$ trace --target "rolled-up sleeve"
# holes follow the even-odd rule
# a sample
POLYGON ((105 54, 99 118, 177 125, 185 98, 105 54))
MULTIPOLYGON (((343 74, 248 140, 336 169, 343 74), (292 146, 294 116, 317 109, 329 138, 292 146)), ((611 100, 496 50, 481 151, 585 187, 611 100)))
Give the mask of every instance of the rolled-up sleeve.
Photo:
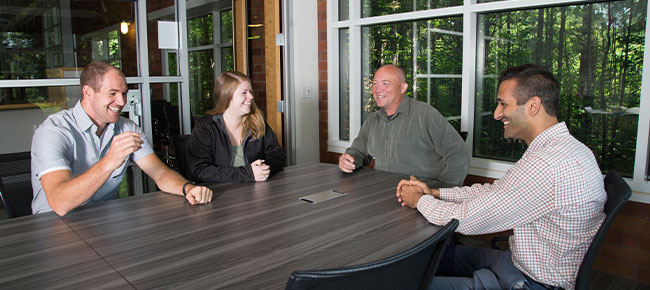
POLYGON ((141 128, 134 124, 132 130, 138 133, 142 136, 141 138, 143 142, 140 149, 132 154, 132 161, 136 161, 144 157, 154 153, 154 151, 144 132, 141 128))
POLYGON ((62 129, 49 126, 37 129, 33 137, 31 150, 32 152, 32 171, 39 179, 44 175, 50 172, 60 170, 71 170, 70 160, 69 156, 66 156, 67 149, 72 145, 62 129))

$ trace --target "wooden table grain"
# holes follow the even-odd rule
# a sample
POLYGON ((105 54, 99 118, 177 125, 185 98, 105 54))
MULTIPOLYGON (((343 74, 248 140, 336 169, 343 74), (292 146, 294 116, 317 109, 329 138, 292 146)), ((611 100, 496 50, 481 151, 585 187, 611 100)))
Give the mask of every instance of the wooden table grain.
POLYGON ((416 210, 401 206, 396 200, 395 189, 398 181, 405 176, 365 168, 352 174, 341 173, 334 164, 306 164, 287 168, 266 182, 235 184, 219 184, 211 186, 215 193, 212 203, 200 206, 189 206, 182 197, 163 193, 157 193, 85 206, 66 215, 62 221, 99 256, 136 289, 166 288, 207 289, 283 289, 291 272, 295 270, 322 269, 366 263, 393 255, 412 247, 438 231, 439 227, 429 224, 416 210), (299 197, 331 189, 349 193, 343 197, 317 204, 300 201, 299 197))
POLYGON ((54 213, 48 213, 35 216, 23 217, 0 222, 0 289, 135 289, 131 285, 91 248, 54 213))

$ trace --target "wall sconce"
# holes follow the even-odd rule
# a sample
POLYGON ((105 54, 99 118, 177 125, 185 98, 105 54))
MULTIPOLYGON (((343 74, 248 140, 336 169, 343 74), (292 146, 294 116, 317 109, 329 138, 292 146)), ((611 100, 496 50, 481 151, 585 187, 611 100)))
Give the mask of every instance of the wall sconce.
POLYGON ((130 21, 126 20, 123 20, 120 24, 120 32, 124 35, 126 35, 128 33, 129 29, 130 21))

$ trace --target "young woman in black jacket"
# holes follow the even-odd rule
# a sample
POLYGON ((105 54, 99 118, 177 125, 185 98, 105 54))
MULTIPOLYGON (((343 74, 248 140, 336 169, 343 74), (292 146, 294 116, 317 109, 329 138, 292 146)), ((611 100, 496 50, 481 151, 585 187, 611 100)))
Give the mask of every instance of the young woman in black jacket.
POLYGON ((251 81, 246 75, 235 71, 228 71, 221 74, 215 81, 214 96, 216 106, 197 122, 192 132, 189 145, 189 152, 190 168, 195 181, 202 182, 235 182, 266 181, 270 175, 282 170, 286 162, 286 152, 278 143, 277 138, 266 122, 253 100, 251 81))

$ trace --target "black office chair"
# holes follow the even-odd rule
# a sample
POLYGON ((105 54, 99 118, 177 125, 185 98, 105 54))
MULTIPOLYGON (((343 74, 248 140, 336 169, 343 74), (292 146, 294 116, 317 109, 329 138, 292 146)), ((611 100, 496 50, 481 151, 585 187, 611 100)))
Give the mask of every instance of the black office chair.
POLYGON ((604 239, 619 210, 629 199, 631 195, 631 189, 619 174, 614 170, 610 170, 604 180, 605 189, 607 194, 607 201, 605 205, 604 210, 606 217, 596 234, 591 244, 588 249, 579 269, 576 280, 576 290, 584 290, 589 288, 589 284, 593 262, 604 239))
POLYGON ((311 289, 371 289, 375 290, 388 289, 429 289, 432 280, 445 248, 458 225, 458 220, 452 220, 444 227, 425 241, 402 253, 376 262, 343 268, 323 270, 299 271, 293 271, 286 285, 286 290, 311 289))
POLYGON ((192 180, 192 176, 190 167, 189 162, 189 145, 190 135, 173 135, 172 138, 173 147, 178 170, 180 174, 184 176, 187 180, 192 180))
POLYGON ((31 207, 33 196, 30 171, 31 165, 31 157, 30 152, 21 152, 19 153, 4 154, 0 155, 0 197, 8 217, 13 218, 32 214, 31 207))

